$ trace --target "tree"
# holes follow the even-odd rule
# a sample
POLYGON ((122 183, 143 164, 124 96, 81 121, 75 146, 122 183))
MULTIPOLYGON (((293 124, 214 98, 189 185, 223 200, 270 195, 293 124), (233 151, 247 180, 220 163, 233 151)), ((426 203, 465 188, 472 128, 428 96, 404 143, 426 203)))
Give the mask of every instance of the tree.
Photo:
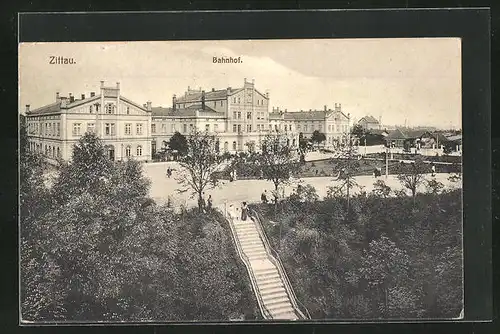
POLYGON ((368 249, 363 256, 361 261, 362 265, 360 271, 364 279, 368 282, 368 286, 372 287, 380 291, 380 296, 382 300, 382 315, 389 316, 390 308, 394 308, 394 301, 389 298, 396 293, 404 294, 404 292, 397 289, 408 277, 410 265, 410 259, 404 250, 399 249, 394 242, 384 235, 377 240, 370 241, 368 249))
POLYGON ((326 138, 325 134, 320 132, 317 130, 315 130, 312 135, 311 138, 311 140, 312 142, 317 144, 318 149, 319 149, 320 142, 321 143, 326 140, 326 138))
POLYGON ((293 175, 298 172, 300 167, 298 162, 298 158, 296 152, 287 142, 287 137, 282 134, 271 134, 273 135, 268 135, 261 141, 261 152, 256 157, 258 164, 262 169, 262 174, 265 179, 273 182, 275 189, 275 203, 277 206, 278 196, 278 188, 282 185, 288 183, 293 175))
POLYGON ((417 191, 420 185, 424 183, 425 179, 424 174, 428 171, 428 167, 423 161, 422 157, 418 157, 409 164, 399 164, 397 168, 397 178, 400 182, 403 187, 411 191, 413 200, 414 204, 417 191))
POLYGON ((187 151, 185 155, 180 157, 179 163, 185 171, 179 175, 177 179, 182 187, 181 192, 191 190, 191 197, 198 196, 198 208, 201 210, 203 205, 203 194, 205 190, 216 186, 216 173, 219 169, 223 159, 216 150, 216 137, 206 132, 196 131, 187 138, 187 151))
POLYGON ((178 132, 175 132, 173 136, 170 139, 168 143, 170 150, 177 151, 176 155, 183 156, 187 154, 188 150, 188 144, 187 140, 185 136, 178 132))
POLYGON ((374 189, 371 191, 377 196, 379 196, 385 198, 389 197, 389 196, 391 192, 391 188, 388 186, 386 184, 383 180, 378 180, 372 185, 374 185, 374 189))
POLYGON ((352 135, 358 138, 361 138, 365 136, 366 135, 366 131, 365 130, 362 126, 361 124, 355 124, 352 129, 351 132, 352 135))
POLYGON ((337 180, 341 183, 335 188, 345 193, 347 204, 347 211, 349 214, 350 194, 350 190, 358 185, 354 177, 360 167, 359 160, 357 156, 357 149, 354 143, 354 139, 349 135, 347 135, 342 138, 343 145, 341 145, 338 151, 337 157, 330 160, 330 163, 334 165, 334 168, 338 170, 338 176, 337 180))
POLYGON ((309 141, 306 137, 305 139, 304 136, 302 132, 300 132, 299 135, 299 149, 303 152, 305 152, 307 149, 309 145, 309 141))

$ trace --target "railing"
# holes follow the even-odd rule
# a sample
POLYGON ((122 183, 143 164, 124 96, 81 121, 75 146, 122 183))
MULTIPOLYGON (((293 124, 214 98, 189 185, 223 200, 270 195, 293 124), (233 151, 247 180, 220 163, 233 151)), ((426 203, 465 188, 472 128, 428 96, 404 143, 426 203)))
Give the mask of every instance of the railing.
POLYGON ((262 315, 266 319, 273 319, 270 312, 265 305, 259 292, 257 283, 252 270, 249 258, 245 254, 242 249, 237 233, 233 225, 233 219, 231 215, 228 215, 227 208, 227 203, 225 203, 223 215, 229 224, 238 255, 243 262, 248 273, 250 278, 251 284, 257 298, 258 305, 262 315))
POLYGON ((262 226, 262 220, 261 220, 258 212, 254 210, 251 210, 256 218, 257 221, 254 222, 257 228, 258 232, 261 237, 263 242, 266 249, 270 255, 270 259, 273 263, 277 267, 281 277, 283 278, 284 285, 290 300, 295 310, 302 319, 312 319, 307 309, 299 300, 296 296, 290 282, 285 269, 280 259, 279 255, 272 247, 262 226), (305 315, 301 310, 301 307, 305 311, 305 315))

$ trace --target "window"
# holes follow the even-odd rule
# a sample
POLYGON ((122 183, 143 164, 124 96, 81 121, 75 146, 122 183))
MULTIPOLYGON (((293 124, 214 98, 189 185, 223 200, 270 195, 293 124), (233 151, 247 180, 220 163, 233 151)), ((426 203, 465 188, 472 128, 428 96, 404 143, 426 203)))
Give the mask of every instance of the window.
POLYGON ((57 123, 57 136, 60 136, 60 123, 57 123))
POLYGON ((252 118, 252 113, 251 112, 247 112, 247 120, 251 120, 252 118))
POLYGON ((186 133, 187 131, 187 124, 183 124, 183 132, 186 133))
POLYGON ((81 124, 79 123, 74 123, 73 126, 73 130, 72 134, 75 136, 79 136, 80 134, 80 128, 81 124))
POLYGON ((241 119, 241 112, 237 112, 237 119, 241 119))
POLYGON ((125 126, 125 135, 131 135, 131 125, 130 123, 126 123, 125 126))
POLYGON ((307 124, 305 124, 304 127, 304 131, 307 131, 307 124))
POLYGON ((252 125, 251 124, 247 124, 247 132, 252 132, 252 125))
POLYGON ((233 141, 232 146, 233 151, 235 151, 237 147, 236 142, 237 141, 233 141))
POLYGON ((93 107, 91 104, 89 107, 89 112, 92 113, 93 111, 93 107))
POLYGON ((237 117, 237 112, 233 112, 233 119, 236 119, 237 117))
MULTIPOLYGON (((171 132, 174 133, 176 132, 176 126, 175 124, 171 124, 171 132)), ((165 128, 166 128, 165 124, 163 124, 162 127, 165 128)))
POLYGON ((48 125, 48 135, 51 136, 52 136, 52 125, 50 122, 48 125))
POLYGON ((235 124, 233 124, 233 132, 236 132, 237 130, 237 125, 235 124))
POLYGON ((95 129, 95 124, 93 123, 88 123, 87 126, 87 132, 92 133, 94 133, 95 129))
POLYGON ((238 103, 240 103, 240 98, 238 96, 238 103))
POLYGON ((319 128, 320 133, 322 130, 322 125, 320 123, 319 128))
POLYGON ((272 126, 273 125, 269 124, 269 130, 272 130, 272 126))
POLYGON ((275 124, 275 131, 278 131, 278 126, 279 125, 275 124))
POLYGON ((223 106, 223 101, 220 101, 220 105, 223 106))
POLYGON ((236 98, 237 97, 233 98, 233 103, 236 103, 236 98))
POLYGON ((208 124, 205 125, 205 130, 206 132, 210 132, 210 125, 208 124))
POLYGON ((214 132, 217 132, 218 130, 218 124, 214 124, 214 132))
POLYGON ((151 124, 151 131, 152 133, 156 133, 156 124, 151 124))
POLYGON ((110 123, 106 123, 105 126, 105 135, 110 135, 111 133, 111 128, 110 124, 111 125, 110 123))
POLYGON ((189 124, 189 128, 190 132, 193 132, 193 124, 189 124))
POLYGON ((129 115, 130 113, 130 109, 127 105, 126 110, 126 114, 129 115))
POLYGON ((142 156, 142 146, 140 145, 138 145, 136 150, 137 156, 142 156))
POLYGON ((238 123, 237 128, 238 133, 241 133, 241 124, 239 124, 238 123))
POLYGON ((131 156, 131 147, 129 146, 127 146, 125 150, 125 154, 127 158, 131 156))
POLYGON ((137 123, 136 126, 136 134, 138 135, 142 135, 143 131, 142 130, 143 127, 141 123, 137 123))
POLYGON ((105 109, 107 114, 112 114, 114 110, 114 108, 113 104, 109 103, 107 105, 106 103, 105 109))
POLYGON ((224 151, 227 152, 228 150, 228 144, 227 140, 224 144, 224 151))
POLYGON ((100 111, 99 110, 99 104, 97 104, 95 105, 96 109, 96 112, 100 111))

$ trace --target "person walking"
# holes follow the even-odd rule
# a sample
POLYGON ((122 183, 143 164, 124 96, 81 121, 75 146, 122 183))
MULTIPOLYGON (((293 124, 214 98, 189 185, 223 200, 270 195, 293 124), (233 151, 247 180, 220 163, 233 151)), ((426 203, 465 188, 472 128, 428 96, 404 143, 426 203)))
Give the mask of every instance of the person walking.
POLYGON ((434 162, 432 162, 431 165, 432 176, 434 177, 435 176, 435 172, 436 170, 434 162))
POLYGON ((207 202, 207 210, 211 210, 212 208, 212 204, 213 204, 211 195, 209 195, 207 202))
POLYGON ((244 202, 242 203, 241 212, 241 219, 242 221, 246 221, 248 214, 248 210, 246 202, 244 202))
POLYGON ((267 190, 263 190, 265 191, 261 194, 261 199, 262 203, 266 204, 268 203, 267 196, 267 190))

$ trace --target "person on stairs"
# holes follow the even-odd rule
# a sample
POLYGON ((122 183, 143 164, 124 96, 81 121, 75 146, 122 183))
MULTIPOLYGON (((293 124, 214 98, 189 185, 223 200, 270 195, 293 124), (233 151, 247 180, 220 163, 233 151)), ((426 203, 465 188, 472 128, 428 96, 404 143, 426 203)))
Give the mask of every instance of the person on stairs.
POLYGON ((241 212, 241 219, 242 221, 246 221, 248 214, 248 208, 246 202, 244 202, 242 203, 241 212))

